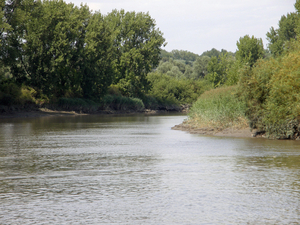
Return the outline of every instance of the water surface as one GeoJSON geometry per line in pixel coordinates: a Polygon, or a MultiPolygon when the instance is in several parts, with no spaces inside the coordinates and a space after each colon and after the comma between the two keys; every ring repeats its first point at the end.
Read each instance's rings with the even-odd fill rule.
{"type": "Polygon", "coordinates": [[[104,116],[98,115],[88,116],[49,117],[30,119],[1,119],[0,125],[0,224],[300,224],[300,141],[273,141],[262,139],[213,137],[189,134],[181,131],[171,130],[171,127],[182,122],[187,117],[167,114],[152,116],[104,116]]]}

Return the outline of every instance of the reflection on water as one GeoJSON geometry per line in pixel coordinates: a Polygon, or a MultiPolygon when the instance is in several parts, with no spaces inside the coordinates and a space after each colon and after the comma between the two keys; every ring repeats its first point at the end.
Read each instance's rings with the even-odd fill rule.
{"type": "Polygon", "coordinates": [[[300,224],[300,141],[274,141],[259,139],[228,138],[193,135],[179,131],[171,130],[171,127],[182,122],[186,116],[161,115],[157,116],[94,116],[49,117],[30,119],[8,119],[0,121],[0,224],[175,224],[300,224]]]}

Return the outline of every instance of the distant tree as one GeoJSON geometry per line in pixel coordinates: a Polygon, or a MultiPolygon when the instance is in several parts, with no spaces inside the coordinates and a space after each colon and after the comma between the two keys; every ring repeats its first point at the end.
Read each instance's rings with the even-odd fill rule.
{"type": "Polygon", "coordinates": [[[186,65],[184,75],[185,78],[189,79],[193,79],[193,67],[189,65],[186,65]]]}
{"type": "Polygon", "coordinates": [[[160,62],[158,68],[157,66],[157,71],[162,74],[165,74],[172,69],[173,65],[173,60],[169,60],[171,61],[165,61],[167,62],[161,61],[160,62]]]}
{"type": "Polygon", "coordinates": [[[161,52],[161,61],[164,62],[169,61],[169,60],[174,58],[172,53],[168,52],[167,51],[162,49],[161,52]]]}
{"type": "Polygon", "coordinates": [[[251,37],[248,35],[243,36],[245,37],[241,37],[237,43],[238,51],[237,49],[236,55],[236,59],[244,63],[248,63],[250,67],[252,67],[256,61],[264,56],[264,51],[262,39],[258,39],[253,36],[251,37]]]}
{"type": "Polygon", "coordinates": [[[185,73],[186,64],[185,64],[184,60],[175,60],[174,59],[173,64],[178,67],[181,73],[185,73]]]}
{"type": "Polygon", "coordinates": [[[185,74],[186,70],[186,69],[188,65],[185,64],[183,60],[176,60],[170,59],[169,61],[165,62],[161,61],[159,65],[156,70],[160,73],[162,74],[166,74],[170,76],[174,77],[178,79],[180,79],[184,77],[183,74],[185,74]]]}
{"type": "Polygon", "coordinates": [[[177,66],[173,66],[170,71],[169,71],[165,74],[171,77],[175,77],[173,78],[179,79],[183,78],[183,74],[177,66]]]}
{"type": "Polygon", "coordinates": [[[179,60],[183,60],[189,62],[189,61],[191,62],[195,61],[197,57],[198,57],[200,56],[196,54],[188,51],[180,50],[172,50],[171,53],[173,54],[173,58],[179,60]]]}
{"type": "Polygon", "coordinates": [[[208,73],[207,68],[208,64],[210,60],[211,59],[207,56],[201,56],[200,58],[199,56],[193,64],[193,76],[192,74],[193,79],[197,79],[202,78],[208,73]]]}
{"type": "Polygon", "coordinates": [[[221,52],[214,48],[213,48],[210,50],[202,53],[201,56],[206,56],[210,57],[210,58],[214,56],[217,57],[221,54],[221,52]]]}

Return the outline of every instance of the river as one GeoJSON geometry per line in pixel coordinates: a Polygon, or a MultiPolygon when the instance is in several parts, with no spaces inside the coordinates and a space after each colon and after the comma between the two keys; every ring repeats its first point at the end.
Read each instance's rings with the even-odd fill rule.
{"type": "Polygon", "coordinates": [[[156,224],[300,224],[300,141],[283,141],[249,138],[236,138],[205,136],[191,134],[181,131],[171,130],[171,127],[182,122],[187,116],[164,114],[166,115],[104,116],[99,115],[48,117],[21,119],[0,119],[0,224],[156,224]]]}

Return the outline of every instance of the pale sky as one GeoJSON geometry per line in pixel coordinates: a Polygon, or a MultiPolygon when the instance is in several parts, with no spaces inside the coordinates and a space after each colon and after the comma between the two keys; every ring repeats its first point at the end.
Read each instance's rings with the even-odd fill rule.
{"type": "Polygon", "coordinates": [[[278,28],[278,22],[282,15],[295,11],[294,6],[295,0],[70,0],[66,2],[72,2],[76,5],[80,5],[81,2],[88,5],[91,11],[99,11],[104,15],[110,12],[114,9],[120,10],[140,12],[149,12],[150,16],[156,20],[157,27],[164,33],[164,37],[168,43],[164,50],[170,51],[174,49],[191,51],[197,54],[202,54],[202,52],[215,48],[219,50],[224,49],[234,52],[236,51],[236,41],[247,34],[251,36],[253,35],[257,38],[262,38],[265,46],[267,45],[266,34],[272,26],[278,28]]]}

